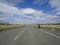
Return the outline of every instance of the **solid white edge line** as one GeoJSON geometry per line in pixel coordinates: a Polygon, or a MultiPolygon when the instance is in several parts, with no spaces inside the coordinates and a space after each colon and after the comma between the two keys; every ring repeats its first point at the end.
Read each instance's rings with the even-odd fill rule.
{"type": "Polygon", "coordinates": [[[60,39],[60,37],[52,33],[42,30],[39,30],[50,35],[58,39],[60,39]]]}

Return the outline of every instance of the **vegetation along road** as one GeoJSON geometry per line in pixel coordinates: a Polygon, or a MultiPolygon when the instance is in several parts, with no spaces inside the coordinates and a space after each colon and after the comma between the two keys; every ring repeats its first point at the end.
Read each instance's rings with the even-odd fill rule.
{"type": "Polygon", "coordinates": [[[0,32],[0,45],[60,45],[60,33],[59,32],[55,32],[50,30],[50,31],[36,28],[32,26],[27,25],[24,27],[14,29],[10,29],[5,31],[0,32]]]}

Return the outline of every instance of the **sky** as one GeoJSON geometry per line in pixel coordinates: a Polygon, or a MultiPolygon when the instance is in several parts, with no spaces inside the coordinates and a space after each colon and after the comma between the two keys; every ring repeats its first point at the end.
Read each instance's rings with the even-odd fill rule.
{"type": "Polygon", "coordinates": [[[4,23],[17,24],[40,24],[53,23],[60,23],[60,7],[59,3],[60,5],[60,0],[0,0],[0,23],[4,23]]]}

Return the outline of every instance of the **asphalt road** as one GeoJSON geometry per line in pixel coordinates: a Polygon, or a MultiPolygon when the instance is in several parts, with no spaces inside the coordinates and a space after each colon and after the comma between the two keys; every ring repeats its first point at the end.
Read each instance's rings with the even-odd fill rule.
{"type": "Polygon", "coordinates": [[[31,26],[25,26],[27,27],[18,28],[5,31],[1,32],[0,33],[0,45],[60,45],[60,36],[59,36],[52,32],[45,31],[45,30],[35,28],[31,26]]]}

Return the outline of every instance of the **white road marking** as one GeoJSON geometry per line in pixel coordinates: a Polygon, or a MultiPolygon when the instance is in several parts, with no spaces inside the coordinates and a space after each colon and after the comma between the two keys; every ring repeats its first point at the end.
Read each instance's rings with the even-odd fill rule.
{"type": "Polygon", "coordinates": [[[58,39],[60,39],[60,37],[52,33],[42,30],[39,30],[50,35],[58,39]]]}
{"type": "Polygon", "coordinates": [[[20,32],[14,39],[16,40],[19,36],[23,34],[24,30],[20,32]]]}

